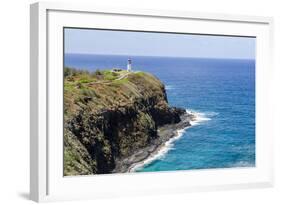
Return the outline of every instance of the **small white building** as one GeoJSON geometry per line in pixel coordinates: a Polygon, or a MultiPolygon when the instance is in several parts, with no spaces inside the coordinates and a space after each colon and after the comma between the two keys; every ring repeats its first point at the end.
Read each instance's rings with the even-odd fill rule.
{"type": "Polygon", "coordinates": [[[127,65],[127,71],[130,72],[132,71],[132,61],[129,57],[127,65]]]}

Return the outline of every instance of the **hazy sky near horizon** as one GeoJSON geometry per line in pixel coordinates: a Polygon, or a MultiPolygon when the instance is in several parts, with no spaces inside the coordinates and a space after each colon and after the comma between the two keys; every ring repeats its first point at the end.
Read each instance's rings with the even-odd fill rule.
{"type": "Polygon", "coordinates": [[[89,29],[77,29],[65,28],[64,35],[64,39],[65,53],[75,53],[98,54],[140,56],[159,56],[182,57],[216,58],[227,58],[250,59],[255,59],[256,42],[256,38],[242,37],[217,36],[182,34],[158,33],[142,32],[120,31],[101,30],[89,29]]]}

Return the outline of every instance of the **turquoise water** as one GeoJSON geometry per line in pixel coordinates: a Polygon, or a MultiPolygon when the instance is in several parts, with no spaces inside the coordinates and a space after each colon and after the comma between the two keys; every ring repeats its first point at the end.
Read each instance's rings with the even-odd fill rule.
{"type": "MultiPolygon", "coordinates": [[[[209,59],[183,58],[153,57],[145,57],[129,56],[132,60],[133,69],[150,72],[156,76],[165,84],[169,103],[172,106],[182,107],[197,113],[205,120],[187,129],[178,140],[174,141],[172,145],[166,148],[167,152],[154,160],[138,169],[139,172],[156,171],[184,170],[214,168],[243,167],[250,167],[255,166],[255,60],[209,59]]],[[[128,56],[109,56],[65,54],[65,66],[88,69],[88,70],[103,69],[117,67],[125,69],[128,56]]]]}

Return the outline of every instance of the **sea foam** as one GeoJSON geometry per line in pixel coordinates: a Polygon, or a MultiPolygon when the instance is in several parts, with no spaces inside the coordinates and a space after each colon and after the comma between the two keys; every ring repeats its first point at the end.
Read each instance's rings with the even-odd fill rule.
{"type": "Polygon", "coordinates": [[[170,85],[166,85],[165,88],[167,90],[173,90],[174,88],[174,86],[170,85]]]}
{"type": "Polygon", "coordinates": [[[195,116],[195,120],[193,120],[189,123],[193,126],[201,124],[202,122],[211,120],[211,116],[212,117],[218,114],[219,113],[211,112],[207,112],[205,113],[192,110],[185,109],[187,113],[195,116]]]}

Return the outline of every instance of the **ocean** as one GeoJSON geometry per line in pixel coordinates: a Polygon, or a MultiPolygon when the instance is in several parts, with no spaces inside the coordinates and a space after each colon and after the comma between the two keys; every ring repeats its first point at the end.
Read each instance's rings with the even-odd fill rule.
{"type": "Polygon", "coordinates": [[[151,73],[159,78],[165,84],[169,105],[187,109],[187,111],[196,113],[200,118],[197,123],[185,130],[180,132],[177,138],[167,145],[164,150],[146,163],[138,167],[135,171],[140,172],[165,171],[240,167],[255,167],[255,60],[249,59],[215,59],[160,57],[98,55],[74,54],[65,54],[64,62],[65,66],[90,70],[93,71],[97,69],[126,68],[128,58],[132,58],[132,69],[136,71],[145,71],[151,73]]]}

